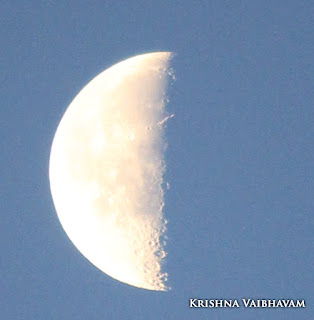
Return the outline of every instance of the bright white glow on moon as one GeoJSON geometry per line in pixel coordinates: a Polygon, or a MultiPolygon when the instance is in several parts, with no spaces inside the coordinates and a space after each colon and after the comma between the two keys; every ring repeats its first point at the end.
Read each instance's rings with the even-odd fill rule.
{"type": "Polygon", "coordinates": [[[119,63],[101,73],[85,86],[69,106],[59,125],[52,144],[49,170],[51,191],[58,216],[65,231],[76,247],[91,263],[110,276],[122,282],[138,287],[153,290],[167,290],[167,275],[161,268],[166,255],[164,237],[166,222],[163,216],[164,194],[161,186],[165,169],[165,164],[163,156],[166,147],[165,138],[163,134],[164,124],[172,116],[165,112],[165,90],[170,73],[169,62],[172,54],[168,52],[157,52],[137,56],[119,63]]]}

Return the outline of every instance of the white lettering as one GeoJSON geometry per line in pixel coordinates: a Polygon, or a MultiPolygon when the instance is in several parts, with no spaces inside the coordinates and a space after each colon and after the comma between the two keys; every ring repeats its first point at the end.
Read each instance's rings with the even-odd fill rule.
{"type": "Polygon", "coordinates": [[[203,303],[205,302],[202,300],[198,300],[198,307],[205,307],[203,303]]]}
{"type": "Polygon", "coordinates": [[[305,308],[306,304],[305,306],[305,300],[300,300],[302,301],[297,300],[296,308],[297,307],[301,307],[305,308]]]}
{"type": "Polygon", "coordinates": [[[281,301],[284,307],[287,307],[289,303],[290,300],[278,300],[281,301]]]}
{"type": "Polygon", "coordinates": [[[256,308],[257,306],[255,301],[253,300],[252,300],[249,307],[253,307],[256,308]]]}
{"type": "Polygon", "coordinates": [[[223,307],[223,300],[216,300],[216,307],[223,307]]]}
{"type": "Polygon", "coordinates": [[[225,305],[223,306],[228,307],[232,307],[232,300],[225,300],[225,305]]]}
{"type": "Polygon", "coordinates": [[[246,309],[248,307],[251,299],[242,299],[243,303],[246,309]]]}
{"type": "Polygon", "coordinates": [[[295,301],[291,300],[289,306],[289,307],[293,307],[294,309],[295,306],[294,302],[295,301]]]}
{"type": "Polygon", "coordinates": [[[236,307],[239,308],[240,307],[238,301],[236,300],[234,300],[232,307],[236,307]]]}
{"type": "Polygon", "coordinates": [[[198,299],[194,298],[196,299],[190,299],[190,308],[197,307],[197,304],[196,306],[195,301],[198,299]]]}
{"type": "MultiPolygon", "coordinates": [[[[306,306],[305,300],[280,299],[279,300],[273,299],[258,299],[254,300],[249,298],[245,300],[243,297],[242,302],[245,308],[305,308],[306,306]]],[[[241,308],[237,299],[233,300],[234,299],[205,299],[189,298],[189,307],[192,308],[236,308],[234,307],[241,308]]]]}

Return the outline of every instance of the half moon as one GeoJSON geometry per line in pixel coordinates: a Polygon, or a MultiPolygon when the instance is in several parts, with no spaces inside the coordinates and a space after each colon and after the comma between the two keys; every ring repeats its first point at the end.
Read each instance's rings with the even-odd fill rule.
{"type": "Polygon", "coordinates": [[[95,266],[111,277],[133,286],[153,290],[166,290],[167,274],[161,270],[165,255],[165,229],[166,221],[163,216],[164,194],[162,186],[165,164],[163,156],[166,144],[163,132],[163,124],[169,117],[165,111],[165,90],[170,72],[169,63],[172,54],[168,52],[156,52],[133,57],[117,64],[101,73],[83,88],[67,109],[58,127],[52,144],[49,171],[51,192],[59,219],[65,231],[78,250],[95,266]]]}

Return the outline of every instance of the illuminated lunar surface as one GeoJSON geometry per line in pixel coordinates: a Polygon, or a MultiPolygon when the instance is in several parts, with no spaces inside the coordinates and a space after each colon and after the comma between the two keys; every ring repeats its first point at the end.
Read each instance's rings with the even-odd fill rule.
{"type": "Polygon", "coordinates": [[[153,290],[167,290],[167,275],[161,268],[166,255],[164,245],[166,221],[163,216],[164,192],[161,187],[165,165],[163,156],[166,144],[163,132],[165,121],[172,116],[165,112],[165,90],[170,73],[169,64],[172,55],[168,52],[156,52],[133,57],[117,64],[98,75],[77,95],[66,111],[58,127],[52,145],[49,170],[51,191],[57,213],[64,230],[77,248],[91,263],[111,277],[133,286],[153,290]]]}

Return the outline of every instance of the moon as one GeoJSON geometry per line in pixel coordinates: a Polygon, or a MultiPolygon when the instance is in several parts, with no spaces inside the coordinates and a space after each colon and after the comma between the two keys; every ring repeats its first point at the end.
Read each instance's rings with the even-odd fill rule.
{"type": "Polygon", "coordinates": [[[111,277],[129,285],[150,290],[164,291],[170,289],[167,285],[167,273],[162,270],[166,255],[165,246],[166,220],[163,213],[164,202],[163,177],[165,170],[164,152],[167,146],[164,131],[164,124],[172,115],[166,112],[166,89],[169,78],[173,75],[170,65],[172,52],[154,52],[133,57],[116,64],[98,75],[82,89],[69,106],[59,124],[52,143],[49,168],[50,188],[58,217],[67,235],[76,247],[92,264],[111,277]]]}

